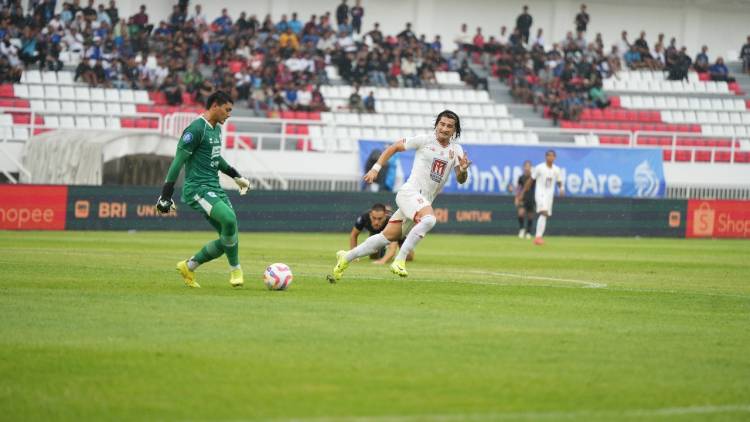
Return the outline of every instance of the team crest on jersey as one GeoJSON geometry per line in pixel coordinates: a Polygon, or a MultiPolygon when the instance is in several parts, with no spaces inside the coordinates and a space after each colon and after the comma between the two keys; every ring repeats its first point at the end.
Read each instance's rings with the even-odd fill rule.
{"type": "Polygon", "coordinates": [[[435,158],[432,163],[430,177],[433,181],[437,182],[441,181],[445,173],[446,168],[448,163],[447,161],[435,158]]]}
{"type": "Polygon", "coordinates": [[[183,135],[182,140],[185,144],[186,144],[191,142],[193,138],[192,133],[188,132],[187,132],[183,135]]]}

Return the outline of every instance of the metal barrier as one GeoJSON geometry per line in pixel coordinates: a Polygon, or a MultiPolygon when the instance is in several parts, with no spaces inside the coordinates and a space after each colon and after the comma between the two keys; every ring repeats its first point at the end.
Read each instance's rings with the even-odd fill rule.
{"type": "Polygon", "coordinates": [[[666,197],[672,199],[725,199],[750,200],[750,187],[734,187],[681,185],[669,184],[666,190],[666,197]]]}

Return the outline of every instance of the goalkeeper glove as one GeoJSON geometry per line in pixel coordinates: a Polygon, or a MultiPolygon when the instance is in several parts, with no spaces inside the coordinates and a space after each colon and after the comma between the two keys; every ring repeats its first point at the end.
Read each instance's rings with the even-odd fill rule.
{"type": "Polygon", "coordinates": [[[235,182],[238,186],[240,195],[245,195],[251,188],[250,181],[246,178],[239,174],[239,172],[233,167],[229,166],[229,167],[221,171],[229,177],[232,177],[235,182]]]}
{"type": "Polygon", "coordinates": [[[165,214],[169,213],[172,210],[176,210],[176,206],[171,198],[174,192],[174,182],[166,182],[163,188],[162,193],[158,199],[156,204],[156,208],[160,213],[165,214]]]}
{"type": "Polygon", "coordinates": [[[235,182],[238,186],[240,195],[245,195],[251,188],[251,186],[250,181],[246,178],[242,176],[238,176],[233,178],[235,182]]]}

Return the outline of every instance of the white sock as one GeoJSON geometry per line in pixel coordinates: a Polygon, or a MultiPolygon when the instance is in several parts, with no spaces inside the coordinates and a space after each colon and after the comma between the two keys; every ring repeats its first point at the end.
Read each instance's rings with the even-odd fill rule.
{"type": "Polygon", "coordinates": [[[241,269],[241,267],[239,264],[235,266],[230,265],[230,271],[236,270],[237,269],[241,269]]]}
{"type": "Polygon", "coordinates": [[[187,262],[187,266],[191,271],[195,271],[200,265],[201,264],[194,260],[194,257],[191,257],[187,262]]]}
{"type": "Polygon", "coordinates": [[[357,258],[373,254],[389,244],[389,242],[381,232],[377,234],[369,237],[365,241],[348,252],[345,258],[349,262],[350,262],[357,258]]]}
{"type": "Polygon", "coordinates": [[[415,225],[408,234],[395,259],[399,261],[404,261],[410,252],[415,249],[415,248],[419,242],[436,224],[436,218],[432,215],[427,215],[422,218],[420,222],[415,225]]]}
{"type": "Polygon", "coordinates": [[[539,238],[543,237],[546,226],[546,223],[547,217],[543,215],[539,215],[537,222],[536,235],[534,235],[538,238],[539,238]]]}

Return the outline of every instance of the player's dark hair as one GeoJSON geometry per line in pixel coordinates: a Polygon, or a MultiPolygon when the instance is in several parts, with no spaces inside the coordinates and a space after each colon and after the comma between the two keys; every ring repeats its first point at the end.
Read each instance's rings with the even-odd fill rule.
{"type": "Polygon", "coordinates": [[[526,164],[530,164],[530,165],[532,164],[530,160],[525,160],[523,163],[524,167],[526,164]]]}
{"type": "Polygon", "coordinates": [[[215,104],[219,106],[223,105],[227,103],[234,103],[230,95],[223,91],[217,90],[208,97],[206,101],[206,109],[209,109],[215,104]]]}
{"type": "Polygon", "coordinates": [[[459,138],[461,134],[461,129],[459,116],[454,112],[447,109],[439,113],[435,121],[434,128],[436,128],[441,118],[445,117],[454,120],[455,124],[455,138],[459,138]]]}
{"type": "Polygon", "coordinates": [[[376,211],[381,211],[385,212],[386,210],[386,208],[384,204],[380,203],[376,203],[372,205],[371,210],[376,211]]]}
{"type": "Polygon", "coordinates": [[[555,150],[549,149],[551,150],[547,150],[545,154],[546,155],[551,153],[552,155],[556,157],[556,154],[555,150]]]}

